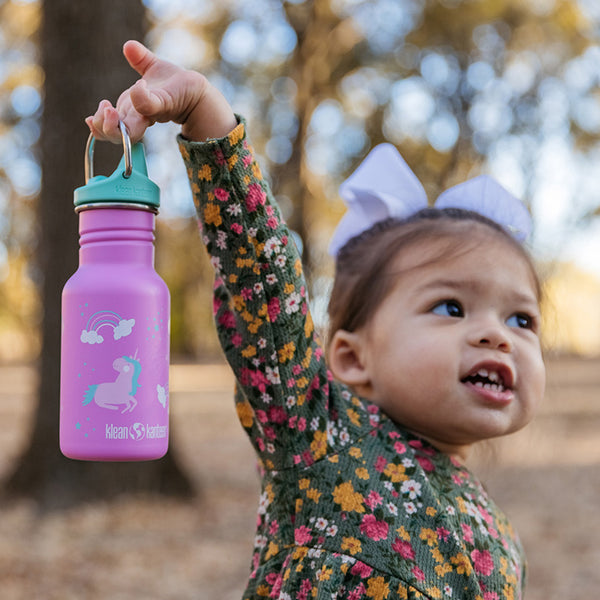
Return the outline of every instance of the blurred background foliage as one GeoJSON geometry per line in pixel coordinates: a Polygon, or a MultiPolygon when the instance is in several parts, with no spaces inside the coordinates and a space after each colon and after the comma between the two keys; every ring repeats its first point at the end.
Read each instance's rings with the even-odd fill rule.
{"type": "MultiPolygon", "coordinates": [[[[536,224],[531,248],[546,280],[548,324],[545,344],[556,351],[589,354],[600,351],[600,302],[600,229],[594,216],[600,204],[596,174],[600,159],[600,5],[594,0],[224,0],[144,0],[150,31],[146,43],[161,57],[205,73],[248,120],[252,141],[285,215],[302,242],[316,320],[322,325],[332,267],[326,248],[332,230],[343,211],[336,188],[375,143],[386,140],[395,144],[424,184],[432,202],[442,189],[486,171],[529,204],[536,224]]],[[[40,274],[34,261],[38,236],[36,204],[41,184],[38,144],[44,80],[38,48],[41,7],[37,0],[0,0],[0,361],[34,360],[40,351],[40,274]]],[[[162,187],[162,212],[158,220],[157,267],[172,291],[172,353],[179,359],[210,359],[219,351],[211,322],[211,274],[198,237],[186,176],[176,148],[174,127],[164,124],[151,129],[146,138],[150,176],[162,187]]],[[[56,151],[81,153],[83,167],[84,138],[79,148],[61,148],[56,151]]]]}

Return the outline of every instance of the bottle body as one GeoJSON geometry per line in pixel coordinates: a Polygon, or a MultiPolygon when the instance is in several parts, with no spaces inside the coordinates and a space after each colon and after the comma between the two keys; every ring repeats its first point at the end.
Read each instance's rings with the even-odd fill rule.
{"type": "Polygon", "coordinates": [[[169,407],[168,388],[169,364],[170,299],[167,286],[154,270],[154,212],[133,208],[102,207],[80,211],[80,266],[63,288],[62,307],[60,429],[60,450],[68,457],[81,460],[128,461],[157,459],[164,455],[168,448],[169,407]]]}

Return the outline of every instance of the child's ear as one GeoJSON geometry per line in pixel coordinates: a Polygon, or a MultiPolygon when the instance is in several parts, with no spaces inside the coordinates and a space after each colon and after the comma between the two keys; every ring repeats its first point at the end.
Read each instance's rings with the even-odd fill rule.
{"type": "Polygon", "coordinates": [[[334,335],[329,346],[328,357],[328,364],[333,374],[337,379],[346,384],[352,386],[359,395],[366,395],[370,382],[370,378],[368,370],[363,359],[363,336],[358,333],[344,330],[337,330],[334,335]]]}

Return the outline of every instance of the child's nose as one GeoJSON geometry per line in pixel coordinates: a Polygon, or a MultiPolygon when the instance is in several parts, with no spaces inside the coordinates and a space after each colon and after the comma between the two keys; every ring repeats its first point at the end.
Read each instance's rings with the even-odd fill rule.
{"type": "Polygon", "coordinates": [[[474,327],[471,333],[470,343],[476,346],[499,350],[505,352],[510,352],[512,349],[512,344],[505,325],[499,321],[489,318],[479,322],[478,326],[474,327]]]}

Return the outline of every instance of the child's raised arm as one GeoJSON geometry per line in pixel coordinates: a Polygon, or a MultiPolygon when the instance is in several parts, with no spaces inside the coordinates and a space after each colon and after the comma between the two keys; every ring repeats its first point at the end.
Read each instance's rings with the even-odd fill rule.
{"type": "Polygon", "coordinates": [[[120,143],[119,119],[127,125],[132,142],[139,141],[147,128],[156,122],[172,121],[182,125],[182,135],[193,142],[226,136],[238,123],[229,104],[218,90],[200,73],[182,68],[159,58],[138,41],[129,41],[124,44],[123,52],[128,62],[142,77],[135,84],[121,94],[115,107],[107,100],[102,100],[93,116],[88,117],[86,121],[95,138],[120,143]]]}

